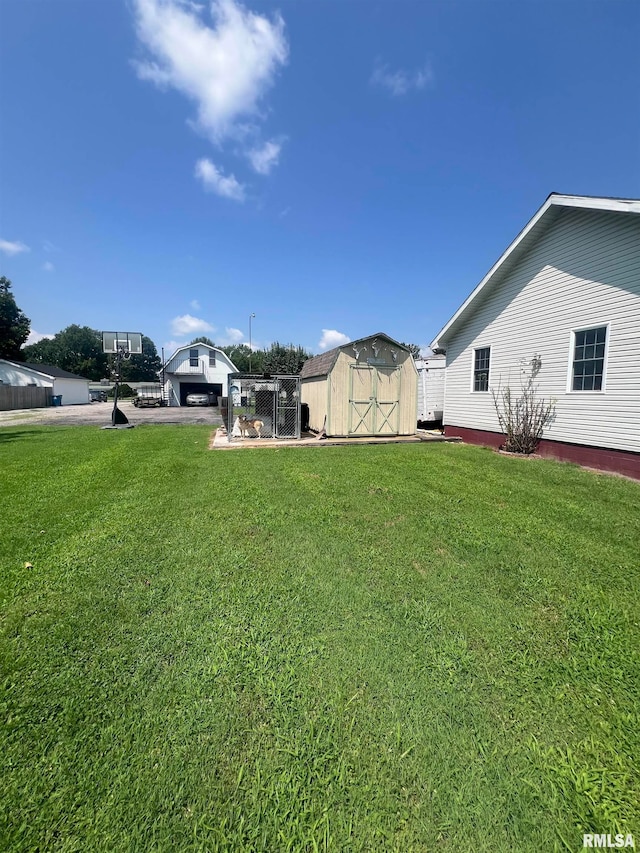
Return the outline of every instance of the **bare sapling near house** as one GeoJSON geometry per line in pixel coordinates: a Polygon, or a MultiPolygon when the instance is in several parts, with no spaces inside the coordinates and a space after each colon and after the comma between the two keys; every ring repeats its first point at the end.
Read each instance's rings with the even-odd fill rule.
{"type": "Polygon", "coordinates": [[[515,392],[509,385],[504,388],[492,389],[492,395],[499,423],[506,440],[500,448],[508,452],[529,455],[535,452],[545,428],[553,419],[555,412],[555,401],[538,397],[538,389],[535,380],[542,366],[542,360],[540,354],[534,354],[532,359],[523,359],[520,392],[515,392]]]}

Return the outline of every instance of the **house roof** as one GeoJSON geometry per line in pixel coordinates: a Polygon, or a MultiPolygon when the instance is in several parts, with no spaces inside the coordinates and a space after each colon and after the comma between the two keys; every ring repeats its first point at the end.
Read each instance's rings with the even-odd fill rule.
{"type": "Polygon", "coordinates": [[[25,368],[31,371],[53,378],[60,378],[73,379],[85,381],[90,381],[83,377],[65,370],[54,365],[41,363],[19,362],[4,360],[13,366],[19,368],[25,368]]]}
{"type": "Polygon", "coordinates": [[[386,333],[376,333],[344,344],[309,359],[304,363],[300,372],[300,378],[308,378],[326,375],[331,371],[341,351],[354,346],[354,345],[373,338],[383,338],[399,348],[408,351],[407,347],[391,338],[386,333]]]}
{"type": "Polygon", "coordinates": [[[189,350],[189,349],[202,347],[224,353],[224,352],[217,347],[213,346],[199,340],[198,342],[186,344],[177,347],[171,356],[168,361],[172,358],[178,353],[184,350],[189,350]]]}
{"type": "Polygon", "coordinates": [[[577,196],[551,193],[541,207],[505,251],[457,311],[439,332],[430,345],[432,349],[443,347],[452,335],[468,317],[480,295],[484,296],[500,283],[503,279],[515,266],[526,252],[537,242],[564,210],[568,208],[640,215],[640,200],[605,197],[577,196]]]}
{"type": "Polygon", "coordinates": [[[189,350],[193,348],[205,348],[220,353],[223,357],[229,361],[232,366],[236,369],[229,355],[227,355],[221,348],[199,341],[198,342],[186,344],[178,347],[169,358],[166,359],[165,363],[165,367],[175,358],[177,354],[185,350],[189,350]]]}

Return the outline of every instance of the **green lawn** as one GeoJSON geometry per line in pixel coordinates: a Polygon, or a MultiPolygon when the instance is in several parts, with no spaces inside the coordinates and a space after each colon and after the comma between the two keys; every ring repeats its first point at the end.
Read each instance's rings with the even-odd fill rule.
{"type": "Polygon", "coordinates": [[[210,452],[206,427],[139,427],[131,431],[22,427],[0,429],[0,713],[0,849],[4,851],[501,851],[582,850],[582,832],[632,832],[640,844],[640,608],[639,604],[640,484],[540,460],[518,460],[464,445],[434,444],[210,452]]]}

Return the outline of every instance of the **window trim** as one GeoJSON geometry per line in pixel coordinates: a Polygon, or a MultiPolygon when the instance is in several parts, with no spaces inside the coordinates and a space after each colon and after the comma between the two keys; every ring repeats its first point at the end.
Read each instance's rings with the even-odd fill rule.
{"type": "Polygon", "coordinates": [[[199,351],[197,347],[193,347],[195,348],[190,348],[189,353],[189,367],[199,367],[199,351]],[[193,354],[195,351],[195,357],[193,354]]]}
{"type": "Polygon", "coordinates": [[[209,357],[208,365],[211,369],[211,367],[216,367],[216,354],[214,350],[210,350],[208,351],[209,357]]]}
{"type": "Polygon", "coordinates": [[[473,346],[471,356],[471,377],[470,390],[473,394],[478,393],[482,394],[489,393],[491,385],[492,346],[489,344],[485,344],[478,346],[473,346]],[[475,386],[476,368],[476,353],[481,350],[485,350],[489,350],[489,363],[487,373],[487,388],[484,390],[476,390],[475,386]]]}
{"type": "Polygon", "coordinates": [[[611,321],[604,322],[595,322],[573,328],[570,332],[568,368],[567,375],[567,386],[566,390],[568,394],[585,395],[601,395],[606,392],[607,372],[609,345],[611,330],[611,321]],[[602,385],[600,389],[581,390],[573,389],[574,369],[576,342],[576,335],[581,332],[592,331],[591,330],[605,328],[605,345],[603,358],[602,385]]]}

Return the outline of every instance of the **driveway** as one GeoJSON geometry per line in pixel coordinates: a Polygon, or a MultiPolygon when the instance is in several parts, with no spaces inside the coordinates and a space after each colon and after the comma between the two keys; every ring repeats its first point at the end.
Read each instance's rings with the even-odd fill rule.
{"type": "MultiPolygon", "coordinates": [[[[113,406],[112,402],[104,403],[96,402],[92,404],[6,411],[0,411],[0,427],[29,424],[34,425],[93,425],[97,427],[110,425],[113,406]]],[[[131,401],[125,400],[118,403],[118,407],[126,416],[131,424],[208,424],[214,426],[223,424],[219,407],[164,407],[136,408],[131,401]]]]}

